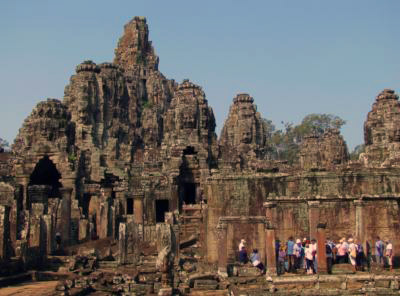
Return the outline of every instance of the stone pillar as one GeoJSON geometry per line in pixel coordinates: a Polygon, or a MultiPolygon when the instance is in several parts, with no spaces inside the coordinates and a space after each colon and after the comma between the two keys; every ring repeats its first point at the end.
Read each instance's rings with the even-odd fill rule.
{"type": "Polygon", "coordinates": [[[42,229],[42,233],[44,240],[44,244],[43,249],[45,250],[45,254],[48,255],[52,254],[52,253],[54,249],[54,242],[55,238],[53,235],[53,231],[52,216],[50,215],[44,215],[41,217],[42,229]]]}
{"type": "Polygon", "coordinates": [[[143,205],[143,195],[141,194],[135,194],[134,197],[134,215],[135,223],[138,224],[143,224],[143,210],[144,212],[143,205]]]}
{"type": "Polygon", "coordinates": [[[265,202],[264,201],[263,206],[265,209],[265,213],[267,220],[269,223],[271,227],[277,227],[277,203],[275,202],[265,202]]]}
{"type": "Polygon", "coordinates": [[[99,214],[98,212],[99,218],[99,223],[97,226],[97,232],[98,236],[100,239],[107,238],[108,230],[108,220],[109,212],[108,203],[106,202],[101,202],[99,209],[99,214]]]}
{"type": "Polygon", "coordinates": [[[0,205],[0,260],[3,261],[7,260],[9,258],[9,254],[8,252],[10,237],[9,238],[10,228],[9,219],[10,207],[5,205],[0,205]]]}
{"type": "Polygon", "coordinates": [[[364,213],[363,215],[364,202],[361,200],[354,200],[355,210],[355,235],[359,242],[364,246],[364,250],[366,250],[366,245],[364,224],[364,213]]]}
{"type": "Polygon", "coordinates": [[[70,243],[71,237],[71,206],[72,202],[71,200],[72,188],[60,188],[61,198],[62,196],[61,207],[61,231],[62,245],[67,245],[70,243]]]}
{"type": "Polygon", "coordinates": [[[88,219],[80,219],[79,222],[79,233],[78,237],[79,243],[81,243],[87,241],[90,237],[89,232],[90,234],[89,225],[90,224],[88,219]]]}
{"type": "Polygon", "coordinates": [[[28,190],[28,186],[30,179],[29,175],[23,175],[19,177],[17,177],[17,182],[22,185],[21,186],[22,194],[22,198],[23,210],[28,210],[30,202],[29,204],[28,190]]]}
{"type": "Polygon", "coordinates": [[[267,227],[265,231],[266,231],[265,240],[266,260],[267,258],[266,268],[266,272],[267,276],[270,276],[277,275],[276,261],[276,257],[275,244],[276,246],[275,237],[275,229],[272,227],[267,227]]]}
{"type": "Polygon", "coordinates": [[[17,239],[18,229],[18,216],[20,209],[18,209],[18,207],[17,200],[13,200],[13,204],[11,209],[10,210],[10,238],[13,249],[15,250],[15,244],[17,239]]]}
{"type": "Polygon", "coordinates": [[[309,230],[310,239],[316,238],[317,232],[317,226],[319,222],[319,208],[320,202],[318,201],[308,201],[309,230]]]}
{"type": "Polygon", "coordinates": [[[227,225],[228,224],[222,223],[217,226],[218,238],[218,250],[216,250],[218,253],[218,274],[224,277],[228,277],[227,268],[227,225]]]}
{"type": "Polygon", "coordinates": [[[326,235],[325,231],[326,227],[326,224],[321,223],[317,225],[317,238],[316,236],[317,242],[317,259],[318,273],[321,274],[326,274],[328,271],[327,265],[326,250],[326,235]]]}
{"type": "Polygon", "coordinates": [[[119,226],[119,239],[118,237],[119,245],[119,264],[124,265],[122,264],[126,264],[127,260],[127,242],[126,227],[126,223],[120,223],[119,226]]]}

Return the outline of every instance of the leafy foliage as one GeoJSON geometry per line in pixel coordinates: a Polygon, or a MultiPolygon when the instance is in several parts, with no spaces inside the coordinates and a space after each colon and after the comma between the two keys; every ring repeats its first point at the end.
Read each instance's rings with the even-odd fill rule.
{"type": "Polygon", "coordinates": [[[8,141],[4,140],[5,139],[0,138],[0,152],[3,152],[9,149],[9,145],[8,141]]]}
{"type": "Polygon", "coordinates": [[[274,159],[286,160],[291,164],[297,162],[300,146],[305,136],[311,133],[315,133],[321,136],[328,128],[335,128],[340,129],[346,122],[338,116],[330,114],[310,114],[305,116],[301,123],[297,125],[288,122],[284,123],[284,129],[273,131],[271,137],[273,148],[274,159]]]}
{"type": "Polygon", "coordinates": [[[360,144],[356,146],[350,154],[350,159],[353,160],[358,160],[360,155],[360,154],[365,152],[365,144],[360,144]]]}

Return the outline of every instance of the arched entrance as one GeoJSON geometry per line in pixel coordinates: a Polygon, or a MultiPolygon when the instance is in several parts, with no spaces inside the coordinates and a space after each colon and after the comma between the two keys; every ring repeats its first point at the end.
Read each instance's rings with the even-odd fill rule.
{"type": "Polygon", "coordinates": [[[30,177],[30,181],[28,186],[35,185],[50,185],[52,188],[49,197],[60,197],[59,189],[63,185],[58,181],[61,179],[61,175],[54,164],[47,155],[40,159],[36,165],[30,177]]]}

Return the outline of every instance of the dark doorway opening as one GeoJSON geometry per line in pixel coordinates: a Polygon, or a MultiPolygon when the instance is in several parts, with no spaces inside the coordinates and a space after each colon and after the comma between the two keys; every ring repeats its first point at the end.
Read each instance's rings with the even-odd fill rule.
{"type": "Polygon", "coordinates": [[[197,153],[194,148],[193,146],[187,146],[183,151],[183,155],[193,155],[197,154],[197,153]]]}
{"type": "Polygon", "coordinates": [[[156,223],[163,223],[165,220],[165,212],[168,212],[169,210],[169,200],[157,200],[155,201],[156,211],[156,223]]]}
{"type": "Polygon", "coordinates": [[[184,183],[183,186],[183,200],[185,204],[196,204],[196,184],[194,183],[184,183]]]}
{"type": "Polygon", "coordinates": [[[63,186],[58,180],[61,179],[61,175],[54,164],[47,155],[40,159],[36,165],[34,170],[31,175],[30,178],[29,186],[34,185],[50,185],[52,188],[49,197],[60,197],[59,188],[63,186]]]}
{"type": "Polygon", "coordinates": [[[134,202],[133,198],[127,198],[126,201],[126,211],[127,215],[132,215],[134,212],[134,202]]]}

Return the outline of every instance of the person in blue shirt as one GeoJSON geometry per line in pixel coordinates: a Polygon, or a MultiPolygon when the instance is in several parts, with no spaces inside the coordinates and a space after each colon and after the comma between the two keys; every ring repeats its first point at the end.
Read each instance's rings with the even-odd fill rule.
{"type": "Polygon", "coordinates": [[[294,246],[295,244],[293,240],[293,236],[289,237],[287,244],[287,248],[288,264],[289,265],[288,268],[289,272],[294,272],[295,263],[294,246]]]}
{"type": "Polygon", "coordinates": [[[253,266],[257,267],[262,272],[264,272],[264,266],[262,262],[261,261],[260,256],[258,252],[258,249],[253,249],[253,251],[250,255],[250,262],[251,262],[253,266]]]}
{"type": "Polygon", "coordinates": [[[377,236],[377,240],[375,244],[375,251],[376,263],[383,266],[384,262],[384,244],[382,240],[381,240],[379,236],[377,236]]]}

